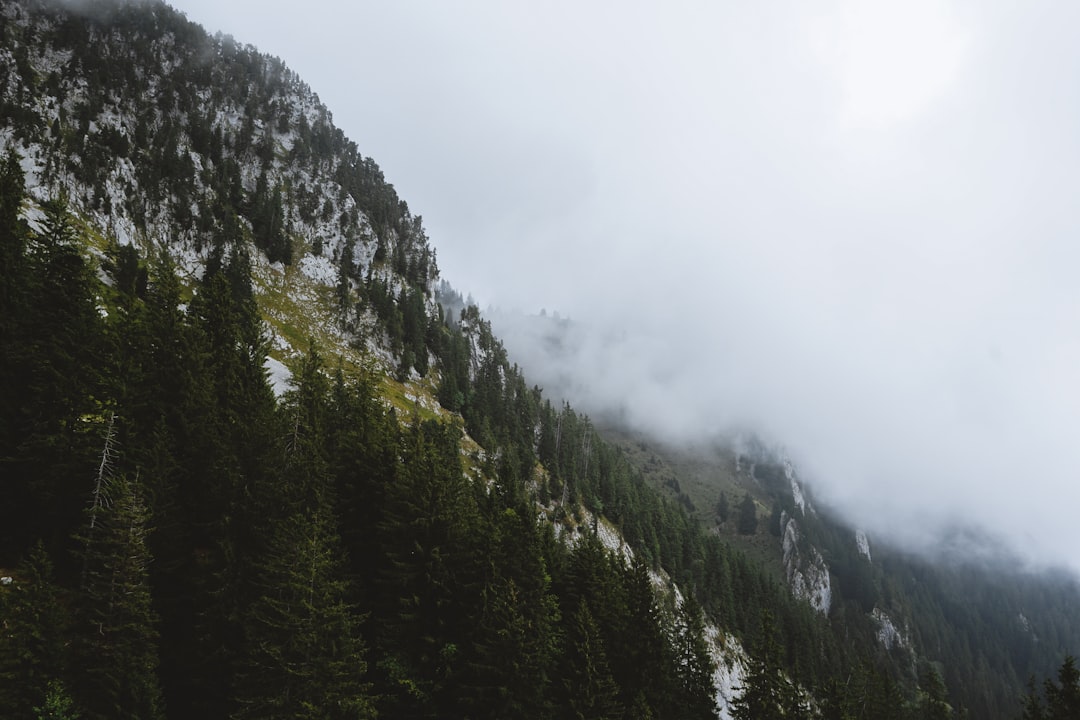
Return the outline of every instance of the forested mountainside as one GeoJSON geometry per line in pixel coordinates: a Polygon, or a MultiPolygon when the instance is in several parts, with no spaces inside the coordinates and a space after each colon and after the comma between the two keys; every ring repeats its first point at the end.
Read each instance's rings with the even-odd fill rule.
{"type": "Polygon", "coordinates": [[[97,2],[74,11],[55,3],[3,0],[0,4],[0,251],[4,270],[0,280],[0,569],[0,704],[14,717],[712,717],[940,717],[953,710],[978,718],[1015,715],[1028,673],[1049,677],[1075,639],[1075,587],[1005,590],[982,574],[938,569],[875,547],[874,562],[859,553],[854,534],[795,502],[795,482],[774,459],[755,457],[736,532],[713,532],[698,503],[680,491],[669,498],[650,481],[650,470],[567,404],[555,405],[514,366],[484,318],[443,285],[423,225],[305,85],[278,60],[204,31],[162,3],[97,2]],[[824,564],[830,602],[808,602],[744,540],[774,534],[808,587],[809,567],[791,559],[791,547],[824,564]]]}

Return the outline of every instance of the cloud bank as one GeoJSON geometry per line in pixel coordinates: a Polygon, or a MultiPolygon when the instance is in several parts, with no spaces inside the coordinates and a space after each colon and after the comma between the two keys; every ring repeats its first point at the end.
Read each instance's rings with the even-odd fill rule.
{"type": "Polygon", "coordinates": [[[633,422],[669,437],[691,439],[733,426],[750,427],[786,445],[824,498],[868,529],[925,547],[959,521],[987,528],[1030,558],[1080,569],[1074,526],[1080,491],[1080,211],[1080,48],[1074,41],[1080,7],[1007,2],[799,3],[579,3],[413,2],[375,8],[310,1],[299,24],[294,3],[219,3],[179,1],[190,18],[280,56],[313,86],[363,153],[374,157],[428,227],[445,278],[486,305],[527,312],[558,311],[575,319],[565,356],[552,359],[526,324],[501,324],[509,348],[540,384],[570,383],[586,410],[621,409],[633,422]]]}

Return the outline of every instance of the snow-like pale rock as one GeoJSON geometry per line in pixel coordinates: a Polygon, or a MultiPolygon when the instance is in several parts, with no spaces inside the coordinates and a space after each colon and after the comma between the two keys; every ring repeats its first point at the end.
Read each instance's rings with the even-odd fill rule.
{"type": "Polygon", "coordinates": [[[322,256],[305,255],[300,261],[299,266],[301,272],[312,280],[323,285],[331,286],[336,283],[337,274],[337,270],[329,258],[322,256]]]}
{"type": "Polygon", "coordinates": [[[290,382],[292,375],[291,371],[281,362],[273,358],[268,356],[264,364],[268,373],[271,386],[274,392],[275,396],[280,397],[290,388],[290,382]]]}
{"type": "Polygon", "coordinates": [[[876,607],[872,611],[871,616],[878,626],[877,639],[885,649],[889,650],[895,647],[902,648],[907,647],[910,643],[909,639],[899,631],[889,615],[884,611],[876,607]]]}
{"type": "Polygon", "coordinates": [[[808,512],[813,512],[813,508],[806,499],[801,487],[798,481],[793,462],[785,456],[782,460],[783,471],[790,484],[793,498],[794,501],[804,515],[808,512]]]}
{"type": "Polygon", "coordinates": [[[831,580],[828,567],[817,548],[810,546],[807,559],[799,548],[801,536],[796,520],[784,513],[781,518],[781,525],[783,533],[783,559],[787,579],[793,595],[797,598],[807,600],[817,612],[827,615],[831,607],[831,580]]]}
{"type": "Polygon", "coordinates": [[[871,556],[869,542],[865,532],[860,529],[855,531],[855,538],[858,550],[861,555],[865,556],[868,561],[872,561],[871,556]]]}
{"type": "Polygon", "coordinates": [[[735,698],[741,693],[746,673],[747,655],[743,647],[735,637],[721,631],[714,625],[708,624],[705,629],[705,637],[715,669],[713,675],[716,703],[719,710],[718,717],[722,720],[732,720],[732,705],[735,698]]]}

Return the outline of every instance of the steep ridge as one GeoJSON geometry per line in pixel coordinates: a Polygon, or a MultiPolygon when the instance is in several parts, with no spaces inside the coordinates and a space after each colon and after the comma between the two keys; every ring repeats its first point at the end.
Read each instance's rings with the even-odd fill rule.
{"type": "MultiPolygon", "coordinates": [[[[649,481],[692,512],[697,521],[763,563],[799,597],[824,614],[839,633],[875,636],[878,647],[915,677],[935,666],[945,680],[954,706],[964,708],[975,717],[1015,716],[1020,713],[1018,701],[1027,678],[1052,676],[1057,663],[1080,641],[1074,621],[1078,585],[1070,575],[1031,571],[1002,548],[992,551],[993,561],[944,548],[938,558],[917,557],[877,540],[864,529],[855,529],[813,499],[813,488],[802,483],[797,470],[783,453],[749,437],[718,441],[710,447],[677,448],[624,429],[613,429],[609,435],[646,467],[649,481]],[[750,498],[757,524],[748,532],[740,528],[740,508],[750,498]],[[1029,611],[1038,613],[1041,632],[1029,625],[1029,611]]],[[[958,537],[958,548],[973,542],[986,549],[995,547],[991,538],[958,537]]]]}
{"type": "MultiPolygon", "coordinates": [[[[672,501],[655,492],[645,467],[567,405],[556,407],[522,375],[479,312],[438,281],[437,261],[421,224],[370,160],[336,128],[313,92],[280,62],[227,38],[213,38],[161,3],[98,3],[78,13],[48,3],[0,2],[1,150],[13,152],[26,181],[29,245],[45,249],[65,223],[53,200],[63,196],[74,217],[69,230],[87,245],[95,278],[83,278],[109,338],[140,328],[123,322],[150,307],[176,272],[174,303],[156,308],[195,336],[213,335],[215,301],[236,308],[244,366],[236,370],[253,397],[240,399],[249,412],[280,416],[267,435],[236,433],[237,444],[290,456],[311,444],[311,462],[287,477],[335,477],[339,484],[294,480],[300,489],[252,490],[252,486],[291,482],[250,450],[201,470],[230,481],[200,485],[207,497],[181,514],[162,501],[167,488],[143,488],[136,479],[188,456],[169,444],[190,436],[212,447],[212,439],[160,420],[168,451],[143,438],[132,406],[118,389],[81,391],[79,450],[68,463],[73,477],[41,493],[32,484],[5,509],[1,563],[13,565],[29,553],[38,523],[52,525],[47,547],[76,598],[71,548],[87,567],[89,541],[72,542],[95,477],[131,476],[116,497],[149,493],[154,517],[196,523],[200,529],[189,550],[149,562],[150,599],[160,619],[164,705],[171,715],[200,711],[258,716],[272,689],[252,686],[249,663],[281,660],[253,654],[245,640],[286,621],[276,600],[237,576],[258,573],[229,554],[249,551],[261,573],[302,537],[349,551],[326,569],[324,611],[354,605],[372,652],[353,649],[354,678],[348,692],[322,688],[353,712],[551,715],[587,702],[596,714],[683,708],[682,716],[712,714],[700,704],[704,671],[724,716],[759,662],[785,668],[786,676],[823,699],[830,680],[859,672],[862,698],[876,692],[921,708],[927,668],[943,671],[954,702],[980,717],[1007,716],[1026,672],[1046,675],[1074,629],[1043,626],[1075,588],[1048,595],[1042,608],[1018,592],[1003,609],[1025,619],[1016,627],[1054,648],[1043,655],[1028,644],[1012,663],[943,652],[948,644],[977,642],[986,629],[966,626],[953,607],[939,610],[930,624],[918,620],[953,596],[936,592],[953,576],[875,546],[873,562],[854,534],[812,512],[792,467],[762,453],[730,455],[736,486],[746,485],[757,530],[742,534],[723,521],[709,534],[698,523],[714,506],[682,493],[679,470],[670,472],[672,501]],[[165,657],[166,640],[176,639],[193,617],[205,626],[199,642],[229,636],[210,668],[222,678],[185,678],[202,646],[182,643],[174,658],[165,657]],[[406,518],[438,519],[442,534],[422,571],[401,548],[420,541],[406,518]],[[318,409],[324,401],[365,429],[359,461],[339,449],[354,440],[318,409]],[[236,595],[231,605],[178,609],[186,584],[236,595]],[[242,521],[248,501],[301,507],[264,534],[257,515],[242,521]],[[347,462],[384,478],[362,491],[347,462]],[[387,594],[388,577],[407,578],[413,595],[387,594]],[[465,555],[450,589],[444,552],[465,555]],[[203,707],[181,697],[193,687],[208,691],[203,707]],[[524,663],[516,680],[495,670],[505,662],[524,663]],[[664,680],[635,686],[630,679],[652,670],[664,680]],[[249,300],[256,302],[260,321],[242,326],[249,300]],[[415,617],[439,620],[421,632],[408,627],[415,617]],[[56,511],[51,496],[59,487],[72,495],[56,511]],[[262,396],[267,373],[278,399],[262,396]],[[469,536],[484,537],[491,549],[472,547],[469,536]],[[783,562],[777,575],[759,558],[783,562]],[[641,600],[642,578],[656,599],[641,600]],[[624,633],[635,617],[643,634],[624,633]],[[336,516],[337,533],[319,522],[336,516]],[[609,667],[594,678],[584,668],[609,667]]],[[[7,466],[28,479],[40,465],[24,439],[4,447],[7,466]]],[[[70,691],[91,710],[99,700],[76,675],[70,691]]],[[[173,538],[165,527],[148,532],[152,550],[173,538]]],[[[99,356],[119,365],[131,359],[112,346],[99,356]]],[[[226,426],[262,425],[239,412],[226,426]]],[[[238,386],[231,378],[214,385],[223,396],[238,386]]],[[[20,342],[30,328],[4,326],[20,342]]],[[[5,444],[18,433],[5,415],[5,444]]],[[[350,613],[338,613],[340,628],[353,627],[350,613]]],[[[102,507],[91,498],[91,530],[102,507]]],[[[36,587],[22,570],[14,584],[36,587]]],[[[297,579],[271,574],[283,586],[297,579]]]]}

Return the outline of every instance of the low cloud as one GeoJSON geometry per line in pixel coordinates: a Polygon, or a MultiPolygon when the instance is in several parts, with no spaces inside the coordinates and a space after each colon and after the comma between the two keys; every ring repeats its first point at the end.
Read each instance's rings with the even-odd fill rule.
{"type": "Polygon", "coordinates": [[[535,382],[568,391],[588,411],[620,410],[631,422],[670,438],[694,439],[733,427],[751,427],[788,448],[824,499],[867,528],[919,547],[934,543],[958,523],[982,528],[1033,560],[1080,568],[1073,531],[1080,492],[1080,242],[1080,84],[1080,48],[1073,37],[1080,8],[1001,2],[823,3],[546,3],[541,5],[410,3],[351,9],[316,0],[304,6],[309,23],[290,23],[291,3],[228,3],[179,2],[192,18],[280,56],[319,93],[349,137],[378,162],[428,228],[445,278],[486,305],[504,309],[496,325],[535,382]],[[543,309],[573,318],[561,353],[551,354],[531,323],[504,320],[543,309]]]}

